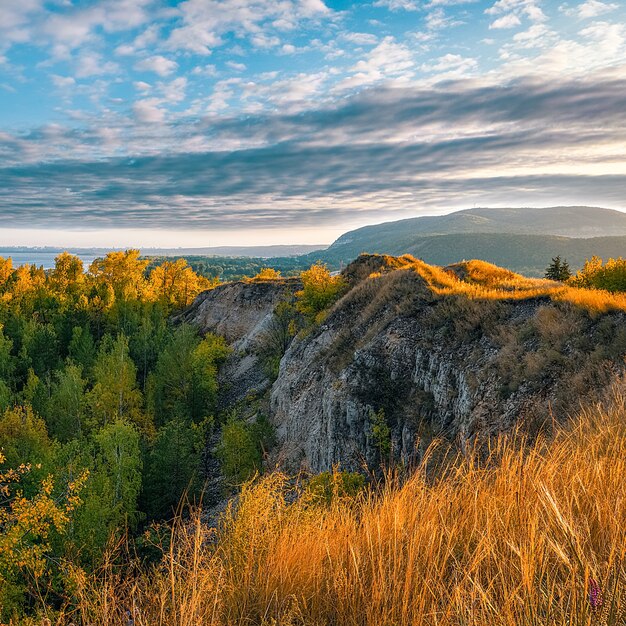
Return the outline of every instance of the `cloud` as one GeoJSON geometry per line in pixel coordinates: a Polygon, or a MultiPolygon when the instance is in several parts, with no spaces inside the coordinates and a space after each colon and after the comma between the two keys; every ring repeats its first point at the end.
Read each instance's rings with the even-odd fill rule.
{"type": "Polygon", "coordinates": [[[67,76],[63,76],[52,74],[51,79],[55,87],[61,89],[65,89],[74,85],[76,80],[72,77],[67,76]]]}
{"type": "Polygon", "coordinates": [[[381,7],[385,7],[392,11],[397,11],[401,10],[410,11],[417,11],[419,8],[418,3],[414,0],[377,0],[374,2],[374,6],[381,7]]]}
{"type": "Polygon", "coordinates": [[[489,25],[489,29],[506,29],[515,27],[521,24],[521,22],[518,16],[512,13],[497,19],[489,25]]]}
{"type": "Polygon", "coordinates": [[[99,54],[93,53],[83,53],[78,59],[76,63],[76,69],[75,74],[77,78],[84,78],[107,74],[115,73],[119,71],[119,67],[117,64],[110,61],[105,61],[99,54]]]}
{"type": "Polygon", "coordinates": [[[435,63],[427,64],[423,64],[421,67],[422,70],[428,72],[447,72],[452,70],[463,73],[476,68],[477,64],[476,60],[471,58],[466,58],[456,54],[448,54],[437,59],[435,63]]]}
{"type": "MultiPolygon", "coordinates": [[[[550,83],[530,78],[499,86],[475,80],[452,81],[435,87],[373,88],[325,108],[292,114],[279,108],[281,113],[199,119],[189,123],[167,123],[163,100],[175,81],[157,85],[164,98],[144,98],[132,107],[139,126],[113,128],[103,124],[105,134],[50,125],[23,137],[0,133],[0,156],[19,160],[0,169],[0,216],[18,226],[196,228],[236,229],[249,218],[259,227],[312,225],[322,219],[333,225],[360,215],[365,219],[380,219],[381,211],[400,212],[408,208],[468,206],[474,203],[522,203],[587,202],[621,207],[626,176],[625,140],[626,72],[621,79],[610,73],[583,80],[555,80],[550,83]],[[107,159],[88,160],[95,147],[112,150],[107,159]],[[121,146],[129,153],[119,157],[121,146]]],[[[455,66],[462,58],[440,57],[441,69],[455,66]]],[[[223,84],[224,91],[238,82],[223,84]]]]}
{"type": "Polygon", "coordinates": [[[489,15],[500,15],[505,14],[505,17],[498,20],[491,25],[491,28],[506,28],[517,25],[513,23],[513,18],[517,17],[519,23],[520,16],[524,16],[531,21],[535,23],[545,22],[548,18],[538,4],[538,0],[497,0],[494,5],[485,10],[485,13],[489,15]],[[507,25],[503,26],[494,26],[499,22],[507,25]]]}
{"type": "Polygon", "coordinates": [[[138,122],[148,124],[159,123],[164,120],[164,111],[158,106],[161,104],[161,100],[156,98],[148,98],[135,102],[132,108],[135,118],[138,122]]]}
{"type": "Polygon", "coordinates": [[[351,69],[352,75],[340,83],[339,90],[372,84],[385,79],[396,79],[411,76],[415,65],[412,53],[406,45],[396,42],[393,37],[388,36],[368,53],[366,57],[356,63],[351,69]]]}
{"type": "Polygon", "coordinates": [[[161,76],[166,76],[174,72],[178,68],[178,64],[172,60],[160,55],[156,55],[144,59],[136,63],[134,67],[138,70],[153,72],[161,76]]]}
{"type": "Polygon", "coordinates": [[[574,15],[584,20],[600,16],[620,8],[618,4],[606,2],[600,2],[600,0],[589,0],[572,8],[565,8],[561,9],[568,15],[574,15]]]}
{"type": "Polygon", "coordinates": [[[271,33],[275,30],[291,30],[303,21],[325,17],[331,14],[331,10],[320,0],[283,0],[279,2],[272,0],[252,0],[245,2],[238,0],[187,0],[178,5],[179,24],[171,32],[167,41],[168,47],[175,50],[185,50],[201,55],[210,55],[214,49],[223,45],[225,36],[232,32],[241,37],[246,37],[257,47],[273,47],[280,45],[280,39],[271,33]]]}

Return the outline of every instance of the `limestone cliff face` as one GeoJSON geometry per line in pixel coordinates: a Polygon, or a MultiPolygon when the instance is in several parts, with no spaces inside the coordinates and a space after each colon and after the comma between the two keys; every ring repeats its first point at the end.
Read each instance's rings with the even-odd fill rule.
{"type": "Polygon", "coordinates": [[[297,279],[285,279],[227,283],[200,294],[190,308],[177,318],[176,322],[186,322],[196,325],[202,333],[211,332],[224,337],[233,348],[233,352],[220,372],[220,386],[221,390],[220,405],[225,408],[241,400],[252,391],[259,393],[267,391],[271,383],[259,360],[259,351],[264,337],[272,323],[274,310],[280,301],[291,298],[301,285],[297,279]]]}
{"type": "MultiPolygon", "coordinates": [[[[626,319],[623,313],[592,315],[571,305],[555,303],[544,297],[513,301],[471,300],[459,295],[437,295],[418,273],[403,266],[402,260],[365,255],[345,270],[350,289],[334,306],[322,324],[296,336],[281,360],[278,376],[270,388],[269,412],[280,442],[275,459],[291,471],[303,467],[313,471],[330,470],[335,463],[351,470],[380,463],[380,449],[372,428],[373,415],[382,411],[391,432],[392,455],[408,463],[418,460],[431,437],[444,435],[465,446],[474,434],[491,434],[523,421],[530,429],[578,408],[580,401],[603,387],[622,369],[626,348],[626,319]]],[[[226,373],[242,391],[255,380],[254,341],[272,316],[272,306],[293,286],[234,285],[215,290],[197,303],[191,317],[205,329],[223,333],[242,354],[226,367],[226,373]]]]}

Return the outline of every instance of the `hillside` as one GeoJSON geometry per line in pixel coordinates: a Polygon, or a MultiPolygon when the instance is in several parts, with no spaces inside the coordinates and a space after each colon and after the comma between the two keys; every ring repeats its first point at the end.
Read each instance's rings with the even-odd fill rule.
{"type": "Polygon", "coordinates": [[[310,254],[308,258],[320,258],[333,265],[348,263],[363,252],[397,255],[411,254],[431,263],[444,265],[472,258],[479,258],[528,275],[540,276],[552,257],[558,254],[568,259],[572,267],[582,266],[586,258],[596,255],[607,258],[624,255],[626,248],[626,214],[618,211],[588,207],[555,207],[542,209],[517,208],[503,209],[472,209],[441,216],[427,216],[369,226],[345,233],[323,252],[310,254]]]}
{"type": "Polygon", "coordinates": [[[416,462],[417,443],[443,434],[460,442],[505,430],[522,421],[539,426],[553,408],[561,417],[577,409],[580,400],[601,391],[622,368],[625,349],[626,298],[564,287],[559,283],[523,277],[477,260],[442,269],[407,256],[399,258],[363,254],[343,272],[348,289],[320,324],[296,336],[282,357],[277,375],[269,393],[267,381],[249,379],[249,371],[261,368],[262,352],[259,329],[272,328],[272,305],[286,295],[287,281],[266,281],[262,286],[263,298],[258,283],[236,283],[200,296],[184,317],[205,331],[219,332],[225,322],[216,313],[228,302],[228,338],[235,349],[226,366],[228,387],[238,389],[237,398],[264,393],[261,411],[267,413],[279,439],[275,457],[292,472],[303,466],[314,472],[330,470],[335,464],[354,469],[380,462],[371,431],[371,416],[382,413],[390,429],[391,445],[398,459],[409,464],[416,462]]]}

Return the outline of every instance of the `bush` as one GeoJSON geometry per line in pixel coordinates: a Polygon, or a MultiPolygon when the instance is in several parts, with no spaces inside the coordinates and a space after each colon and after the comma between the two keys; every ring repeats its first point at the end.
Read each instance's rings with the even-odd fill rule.
{"type": "Polygon", "coordinates": [[[307,270],[301,273],[303,289],[296,294],[298,300],[295,308],[312,322],[320,321],[322,314],[342,295],[345,285],[343,278],[339,275],[333,276],[324,264],[318,263],[313,265],[307,270]]]}
{"type": "Polygon", "coordinates": [[[354,498],[365,489],[365,479],[363,475],[356,472],[335,471],[331,472],[325,472],[315,475],[306,482],[305,493],[314,502],[329,505],[334,501],[342,499],[349,499],[354,498]]]}

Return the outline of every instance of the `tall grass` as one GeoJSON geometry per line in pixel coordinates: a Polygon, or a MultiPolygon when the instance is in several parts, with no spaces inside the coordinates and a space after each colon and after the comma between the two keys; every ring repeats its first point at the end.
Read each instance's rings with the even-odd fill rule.
{"type": "Polygon", "coordinates": [[[612,311],[626,311],[626,294],[609,292],[601,289],[584,288],[545,279],[528,278],[483,261],[475,260],[456,264],[447,269],[428,264],[418,259],[406,255],[400,258],[405,261],[404,269],[411,269],[419,274],[426,282],[434,293],[441,295],[461,295],[474,300],[521,300],[540,297],[546,297],[556,302],[567,302],[594,314],[612,311]]]}
{"type": "Polygon", "coordinates": [[[70,619],[87,624],[125,624],[130,611],[136,626],[248,625],[445,626],[580,626],[625,624],[626,597],[626,408],[623,396],[618,392],[610,404],[584,410],[575,422],[552,437],[526,441],[520,436],[499,437],[484,449],[461,455],[445,454],[441,447],[432,448],[418,471],[402,484],[390,478],[384,486],[355,499],[335,498],[329,507],[306,498],[286,498],[292,486],[282,474],[271,474],[245,486],[236,505],[227,511],[217,531],[204,524],[200,512],[173,525],[169,549],[156,567],[116,570],[112,560],[96,577],[76,579],[78,610],[70,619]],[[596,590],[590,597],[594,579],[602,592],[601,604],[596,590]]]}

